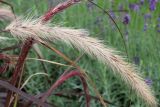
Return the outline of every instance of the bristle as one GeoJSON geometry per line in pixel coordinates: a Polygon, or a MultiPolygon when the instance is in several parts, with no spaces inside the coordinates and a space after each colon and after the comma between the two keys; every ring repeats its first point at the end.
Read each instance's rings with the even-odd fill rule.
{"type": "Polygon", "coordinates": [[[125,61],[123,57],[119,56],[115,50],[107,47],[103,45],[103,41],[93,38],[89,37],[89,32],[83,29],[75,29],[63,27],[50,26],[49,24],[45,24],[41,23],[41,19],[40,18],[36,20],[28,19],[24,21],[24,20],[19,18],[11,23],[10,25],[6,27],[6,31],[9,31],[13,36],[23,40],[29,37],[32,37],[38,40],[40,39],[45,41],[49,40],[56,41],[60,41],[73,46],[78,49],[78,50],[83,51],[87,54],[109,66],[114,72],[114,74],[119,75],[120,75],[125,82],[131,86],[131,88],[135,90],[138,96],[140,96],[148,105],[152,107],[156,107],[157,103],[155,98],[152,93],[150,88],[139,75],[135,66],[126,62],[125,61]]]}

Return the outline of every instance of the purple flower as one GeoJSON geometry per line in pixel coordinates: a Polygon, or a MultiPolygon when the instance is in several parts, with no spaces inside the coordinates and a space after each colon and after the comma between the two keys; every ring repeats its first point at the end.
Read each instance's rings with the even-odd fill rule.
{"type": "Polygon", "coordinates": [[[129,24],[129,23],[131,19],[129,14],[126,14],[123,19],[123,23],[126,25],[129,24]]]}
{"type": "Polygon", "coordinates": [[[147,19],[151,19],[152,18],[151,14],[147,13],[149,14],[145,14],[144,16],[145,22],[147,19]]]}
{"type": "Polygon", "coordinates": [[[160,15],[158,18],[158,22],[160,22],[160,15]]]}
{"type": "Polygon", "coordinates": [[[114,12],[112,11],[111,10],[110,14],[113,19],[117,18],[116,17],[114,12]]]}
{"type": "Polygon", "coordinates": [[[157,27],[157,32],[159,32],[160,34],[160,24],[158,24],[157,27]]]}
{"type": "Polygon", "coordinates": [[[150,0],[150,11],[154,11],[156,8],[156,6],[157,0],[150,0]]]}
{"type": "Polygon", "coordinates": [[[87,5],[87,7],[90,11],[94,9],[94,5],[92,3],[88,2],[87,5]]]}
{"type": "Polygon", "coordinates": [[[122,4],[119,4],[118,8],[120,9],[118,10],[123,10],[124,8],[122,4]]]}
{"type": "Polygon", "coordinates": [[[144,15],[144,29],[142,30],[146,31],[148,27],[148,24],[151,23],[151,18],[152,18],[151,14],[148,13],[144,15]]]}
{"type": "Polygon", "coordinates": [[[156,29],[157,27],[157,32],[159,32],[160,34],[160,20],[159,23],[158,22],[156,29]]]}
{"type": "Polygon", "coordinates": [[[145,81],[147,85],[151,86],[153,83],[153,82],[150,78],[146,78],[145,81]]]}
{"type": "Polygon", "coordinates": [[[145,14],[144,17],[144,23],[145,23],[144,27],[144,31],[146,31],[148,23],[151,23],[151,18],[152,18],[151,14],[147,13],[149,14],[145,14]]]}
{"type": "Polygon", "coordinates": [[[140,4],[143,5],[144,4],[144,0],[140,0],[140,4]]]}
{"type": "Polygon", "coordinates": [[[139,5],[137,4],[129,4],[129,8],[132,10],[137,11],[139,10],[139,5]]]}
{"type": "Polygon", "coordinates": [[[138,11],[139,9],[139,5],[135,4],[133,9],[134,11],[138,11]]]}
{"type": "Polygon", "coordinates": [[[160,15],[157,20],[157,24],[156,28],[157,32],[159,32],[160,34],[160,15]]]}

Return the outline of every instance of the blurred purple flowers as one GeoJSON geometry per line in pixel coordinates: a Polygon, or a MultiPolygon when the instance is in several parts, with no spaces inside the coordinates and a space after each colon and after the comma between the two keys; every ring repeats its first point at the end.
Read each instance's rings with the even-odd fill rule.
{"type": "Polygon", "coordinates": [[[153,83],[153,82],[150,78],[146,78],[145,81],[147,85],[151,86],[153,83]]]}
{"type": "Polygon", "coordinates": [[[160,34],[160,22],[157,26],[157,32],[159,32],[160,34]]]}
{"type": "Polygon", "coordinates": [[[128,13],[126,14],[125,15],[123,19],[123,22],[125,25],[129,24],[129,23],[131,19],[130,15],[128,13]]]}
{"type": "Polygon", "coordinates": [[[158,20],[157,27],[157,32],[159,32],[160,34],[160,17],[159,15],[157,22],[158,20]]]}
{"type": "Polygon", "coordinates": [[[131,10],[138,11],[140,7],[139,6],[138,4],[129,4],[129,7],[131,10]]]}
{"type": "Polygon", "coordinates": [[[143,30],[146,31],[148,27],[148,23],[151,23],[151,18],[152,18],[151,14],[148,13],[144,15],[144,26],[143,30]]]}
{"type": "Polygon", "coordinates": [[[144,4],[144,0],[140,0],[140,4],[143,5],[144,4]]]}
{"type": "Polygon", "coordinates": [[[150,5],[149,4],[150,8],[149,6],[150,11],[154,11],[156,8],[156,3],[159,1],[157,0],[151,0],[149,1],[150,5]]]}
{"type": "Polygon", "coordinates": [[[116,17],[115,13],[112,11],[111,10],[110,14],[113,19],[117,18],[116,17]]]}
{"type": "Polygon", "coordinates": [[[148,18],[150,20],[152,16],[150,15],[152,14],[147,13],[149,14],[145,14],[144,17],[144,18],[146,22],[148,18]]]}
{"type": "Polygon", "coordinates": [[[91,11],[94,9],[94,5],[92,3],[88,2],[86,6],[87,6],[88,10],[91,11]]]}

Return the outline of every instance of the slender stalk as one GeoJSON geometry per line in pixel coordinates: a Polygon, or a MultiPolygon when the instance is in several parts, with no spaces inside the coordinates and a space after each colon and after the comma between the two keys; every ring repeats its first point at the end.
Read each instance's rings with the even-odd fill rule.
{"type": "MultiPolygon", "coordinates": [[[[22,72],[23,66],[25,62],[25,60],[28,54],[30,49],[34,43],[34,40],[32,38],[28,38],[24,43],[23,48],[22,46],[21,52],[19,56],[19,58],[16,65],[14,70],[13,73],[10,83],[14,86],[16,85],[18,79],[21,72],[22,72]]],[[[8,91],[7,97],[5,105],[5,107],[9,107],[10,105],[10,100],[13,94],[13,92],[12,91],[8,91]]]]}
{"type": "Polygon", "coordinates": [[[67,1],[59,4],[55,7],[51,9],[43,16],[42,20],[45,22],[49,20],[56,14],[71,6],[81,1],[82,0],[67,0],[67,1]]]}

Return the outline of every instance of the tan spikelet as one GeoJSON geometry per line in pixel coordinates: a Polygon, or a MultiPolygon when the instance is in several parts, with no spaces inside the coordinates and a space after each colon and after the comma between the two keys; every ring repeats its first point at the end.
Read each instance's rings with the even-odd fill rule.
{"type": "Polygon", "coordinates": [[[14,20],[14,15],[11,10],[3,7],[0,7],[0,20],[5,20],[10,21],[14,20]]]}
{"type": "Polygon", "coordinates": [[[64,27],[50,26],[49,24],[45,24],[41,23],[41,19],[33,20],[29,19],[25,20],[23,20],[19,18],[15,21],[13,21],[10,25],[6,27],[6,30],[10,32],[13,36],[23,40],[29,37],[32,37],[36,39],[47,40],[56,41],[60,41],[73,46],[77,48],[78,50],[83,51],[89,55],[97,59],[107,65],[113,70],[116,75],[120,75],[125,82],[134,89],[138,96],[140,96],[146,103],[147,104],[152,107],[156,107],[157,105],[156,100],[152,93],[150,88],[139,75],[140,74],[136,73],[137,70],[135,66],[124,61],[124,58],[118,55],[116,51],[112,49],[105,46],[102,41],[88,36],[89,34],[86,30],[80,29],[73,29],[64,27]]]}

